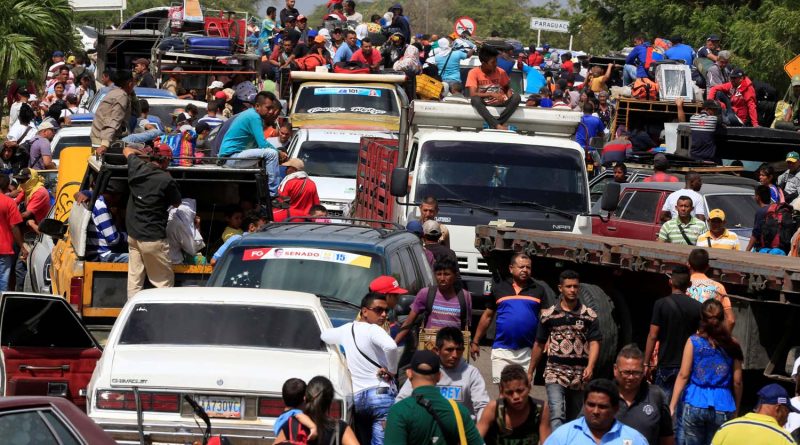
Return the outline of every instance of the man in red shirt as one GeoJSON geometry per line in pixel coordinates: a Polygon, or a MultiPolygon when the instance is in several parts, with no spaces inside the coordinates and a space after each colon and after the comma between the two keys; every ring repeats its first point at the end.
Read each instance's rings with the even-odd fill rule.
{"type": "Polygon", "coordinates": [[[360,62],[369,67],[371,72],[375,73],[379,72],[382,58],[379,52],[373,48],[371,39],[369,37],[365,37],[362,41],[362,45],[360,49],[354,52],[353,56],[351,58],[351,62],[353,61],[360,62]]]}
{"type": "Polygon", "coordinates": [[[679,180],[676,176],[670,175],[666,172],[669,168],[669,161],[663,153],[659,153],[654,156],[653,167],[654,172],[652,176],[645,178],[642,182],[679,182],[679,180]]]}
{"type": "Polygon", "coordinates": [[[292,158],[282,164],[286,169],[286,175],[279,185],[278,191],[278,195],[284,199],[288,198],[289,204],[287,209],[275,209],[273,213],[274,221],[278,222],[294,216],[308,216],[312,206],[320,204],[320,201],[315,183],[310,179],[304,169],[304,165],[303,161],[297,158],[292,158]]]}
{"type": "Polygon", "coordinates": [[[23,221],[15,201],[4,194],[9,191],[10,180],[7,175],[0,175],[0,292],[7,292],[10,277],[10,273],[14,264],[14,242],[20,247],[20,256],[27,257],[28,251],[25,249],[22,234],[18,226],[23,221]]]}
{"type": "Polygon", "coordinates": [[[490,128],[507,130],[505,123],[511,117],[518,107],[521,100],[520,95],[510,88],[508,75],[502,69],[498,69],[497,64],[498,50],[485,44],[479,51],[479,59],[482,65],[470,70],[467,78],[466,85],[470,93],[472,106],[481,117],[486,121],[490,128]],[[496,107],[505,107],[496,119],[488,109],[486,105],[496,107]]]}
{"type": "Polygon", "coordinates": [[[38,232],[38,225],[47,215],[51,207],[50,196],[44,185],[43,179],[34,168],[24,168],[17,177],[22,191],[18,196],[15,202],[19,203],[24,200],[25,210],[20,216],[25,223],[23,237],[26,244],[22,246],[19,258],[16,264],[16,291],[22,291],[27,270],[27,252],[33,243],[38,232]]]}

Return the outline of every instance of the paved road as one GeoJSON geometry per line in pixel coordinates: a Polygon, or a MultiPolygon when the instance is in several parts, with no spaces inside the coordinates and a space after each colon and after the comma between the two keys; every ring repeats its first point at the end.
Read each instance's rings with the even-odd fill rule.
{"type": "MultiPolygon", "coordinates": [[[[499,396],[499,386],[492,383],[491,368],[491,362],[490,358],[491,354],[491,346],[482,346],[480,349],[480,355],[477,361],[471,363],[479,369],[486,383],[487,389],[491,398],[494,399],[499,396]]],[[[534,386],[530,396],[544,401],[546,398],[544,386],[534,386]]]]}

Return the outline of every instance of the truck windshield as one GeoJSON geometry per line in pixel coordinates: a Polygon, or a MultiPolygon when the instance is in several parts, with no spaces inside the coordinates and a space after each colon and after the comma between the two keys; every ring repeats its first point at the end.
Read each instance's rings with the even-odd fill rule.
{"type": "Polygon", "coordinates": [[[706,195],[707,209],[723,209],[726,219],[726,227],[730,229],[745,228],[752,228],[755,218],[755,214],[759,207],[753,198],[751,194],[732,194],[728,195],[706,195]]]}
{"type": "Polygon", "coordinates": [[[311,176],[346,178],[355,179],[360,145],[357,143],[350,143],[330,141],[309,141],[302,144],[297,155],[305,164],[305,171],[311,176]]]}
{"type": "Polygon", "coordinates": [[[527,201],[573,213],[587,212],[587,192],[583,160],[578,152],[572,150],[540,146],[504,143],[491,143],[464,141],[427,141],[422,147],[417,175],[416,197],[434,196],[440,199],[461,199],[496,209],[505,205],[500,202],[527,201]]]}
{"type": "Polygon", "coordinates": [[[294,112],[316,114],[323,113],[350,113],[379,116],[399,116],[396,94],[393,90],[386,88],[364,87],[339,87],[305,86],[300,88],[294,112]]]}
{"type": "Polygon", "coordinates": [[[209,286],[277,289],[311,293],[321,296],[333,297],[358,306],[373,279],[383,274],[383,266],[380,259],[372,255],[339,250],[292,246],[269,247],[240,246],[231,249],[226,253],[210,281],[209,286]]]}
{"type": "Polygon", "coordinates": [[[139,303],[132,311],[120,335],[119,345],[204,345],[307,350],[312,351],[323,351],[324,346],[319,339],[320,331],[319,325],[312,311],[304,309],[257,305],[233,304],[139,303]]]}

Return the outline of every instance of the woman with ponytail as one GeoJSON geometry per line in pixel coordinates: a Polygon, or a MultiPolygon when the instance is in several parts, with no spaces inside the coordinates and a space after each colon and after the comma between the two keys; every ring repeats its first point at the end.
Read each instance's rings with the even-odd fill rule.
{"type": "Polygon", "coordinates": [[[742,368],[743,352],[737,341],[733,339],[725,326],[725,318],[722,305],[718,300],[710,299],[702,304],[701,320],[698,332],[687,340],[683,354],[681,368],[675,383],[670,408],[673,413],[685,389],[684,409],[682,418],[683,426],[683,437],[676,438],[677,444],[692,445],[708,445],[719,427],[725,422],[735,417],[739,407],[742,391],[742,368]]]}
{"type": "MultiPolygon", "coordinates": [[[[331,444],[342,445],[358,445],[358,441],[352,429],[341,419],[329,417],[329,412],[334,398],[334,389],[330,380],[322,376],[318,376],[311,379],[307,385],[305,395],[305,404],[303,411],[314,423],[317,427],[318,435],[313,439],[308,440],[309,444],[327,445],[331,444]]],[[[298,433],[290,430],[290,422],[286,422],[275,440],[274,444],[293,443],[298,433]]]]}

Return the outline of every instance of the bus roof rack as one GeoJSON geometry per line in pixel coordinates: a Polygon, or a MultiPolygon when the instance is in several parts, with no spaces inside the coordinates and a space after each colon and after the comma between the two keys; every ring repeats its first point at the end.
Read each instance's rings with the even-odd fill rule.
{"type": "MultiPolygon", "coordinates": [[[[481,130],[485,129],[485,123],[483,119],[470,104],[416,100],[412,104],[412,114],[411,121],[412,125],[422,127],[436,127],[481,130]]],[[[520,106],[506,123],[509,125],[515,127],[518,132],[547,136],[568,137],[574,135],[579,124],[582,114],[576,111],[567,111],[520,106]]],[[[489,107],[490,112],[495,116],[499,116],[498,108],[489,107]]]]}
{"type": "Polygon", "coordinates": [[[407,80],[404,74],[360,74],[340,73],[320,72],[298,71],[291,71],[291,82],[320,81],[349,82],[360,82],[391,83],[398,84],[403,83],[407,80]]]}

